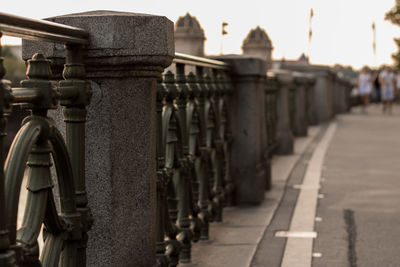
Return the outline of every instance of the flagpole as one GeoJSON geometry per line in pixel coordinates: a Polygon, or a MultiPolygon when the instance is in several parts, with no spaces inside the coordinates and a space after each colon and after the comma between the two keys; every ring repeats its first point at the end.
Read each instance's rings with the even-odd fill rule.
{"type": "Polygon", "coordinates": [[[220,55],[223,55],[223,41],[224,35],[228,34],[228,33],[225,28],[227,25],[228,27],[228,23],[226,22],[222,22],[221,40],[220,49],[220,55]]]}
{"type": "Polygon", "coordinates": [[[308,41],[308,61],[310,64],[311,49],[312,33],[312,19],[314,15],[314,12],[312,7],[310,10],[309,24],[308,41]]]}
{"type": "Polygon", "coordinates": [[[376,52],[376,27],[375,22],[372,23],[373,39],[373,63],[374,67],[377,67],[376,63],[377,59],[376,52]]]}

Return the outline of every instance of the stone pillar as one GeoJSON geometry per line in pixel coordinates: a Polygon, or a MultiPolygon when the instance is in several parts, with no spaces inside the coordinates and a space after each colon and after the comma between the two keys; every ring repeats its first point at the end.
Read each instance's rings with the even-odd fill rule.
{"type": "Polygon", "coordinates": [[[294,149],[294,139],[290,123],[289,104],[289,94],[290,86],[292,86],[293,79],[294,79],[290,71],[280,70],[275,72],[280,85],[278,91],[278,111],[277,134],[277,154],[285,155],[293,153],[294,149]]]}
{"type": "Polygon", "coordinates": [[[336,96],[336,105],[337,107],[336,114],[343,113],[344,113],[347,111],[346,104],[346,81],[342,78],[338,76],[336,79],[336,92],[335,90],[336,96]]]}
{"type": "MultiPolygon", "coordinates": [[[[90,43],[87,47],[85,62],[87,77],[91,82],[93,93],[91,103],[88,109],[88,118],[86,126],[86,185],[90,208],[93,214],[94,224],[90,231],[87,252],[87,266],[155,266],[156,197],[156,80],[171,62],[174,54],[173,23],[165,17],[130,13],[123,13],[108,11],[94,11],[50,18],[48,20],[86,29],[90,34],[90,43]]],[[[25,60],[37,52],[42,52],[57,65],[63,62],[64,54],[63,45],[25,41],[23,45],[23,56],[25,60]]],[[[55,118],[60,129],[64,129],[64,123],[57,112],[55,118]]]]}
{"type": "Polygon", "coordinates": [[[345,93],[344,91],[346,101],[345,108],[346,108],[345,112],[347,112],[351,111],[351,92],[353,87],[352,83],[348,80],[346,80],[344,85],[345,87],[345,93]]]}
{"type": "Polygon", "coordinates": [[[231,172],[235,187],[235,200],[236,204],[260,204],[263,200],[266,184],[266,162],[268,159],[265,153],[267,147],[267,143],[264,94],[266,74],[266,62],[258,58],[233,55],[229,56],[218,57],[218,59],[227,62],[231,67],[234,89],[230,97],[230,119],[232,130],[233,140],[231,150],[231,172]]]}
{"type": "Polygon", "coordinates": [[[307,109],[306,105],[307,99],[306,100],[307,94],[306,96],[307,79],[306,75],[301,73],[295,72],[293,74],[296,87],[295,99],[296,111],[294,121],[294,125],[293,134],[296,136],[307,136],[308,130],[307,109]]]}
{"type": "Polygon", "coordinates": [[[316,80],[315,75],[311,74],[308,74],[307,85],[307,114],[308,124],[311,125],[316,125],[318,124],[317,113],[316,104],[314,103],[318,100],[315,97],[315,84],[316,80]]]}
{"type": "Polygon", "coordinates": [[[328,122],[332,117],[332,105],[334,101],[332,94],[332,84],[329,69],[325,69],[315,73],[316,77],[316,83],[314,89],[314,101],[317,112],[317,119],[318,123],[328,122]]]}

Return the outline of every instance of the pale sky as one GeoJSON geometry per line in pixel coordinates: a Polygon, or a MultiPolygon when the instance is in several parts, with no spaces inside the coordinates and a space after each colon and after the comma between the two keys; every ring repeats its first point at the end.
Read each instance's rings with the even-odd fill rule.
{"type": "MultiPolygon", "coordinates": [[[[395,26],[384,20],[384,15],[394,4],[396,0],[247,0],[243,1],[211,0],[139,0],[107,0],[75,0],[61,1],[39,0],[32,1],[24,0],[13,0],[2,6],[1,12],[9,13],[38,19],[58,15],[94,10],[110,10],[163,15],[175,22],[179,16],[183,16],[188,11],[199,20],[205,32],[207,40],[205,45],[207,54],[219,54],[221,41],[221,24],[224,20],[230,24],[227,28],[228,34],[223,39],[223,53],[241,53],[241,45],[249,30],[259,25],[266,30],[274,45],[273,58],[297,59],[302,52],[308,52],[308,33],[310,8],[314,8],[314,16],[312,21],[313,35],[311,47],[311,62],[318,64],[332,64],[339,63],[359,68],[364,65],[374,65],[374,59],[372,49],[372,22],[375,21],[377,33],[377,51],[376,64],[392,64],[390,54],[396,51],[396,47],[393,41],[393,37],[400,37],[400,27],[395,26]]],[[[3,43],[12,43],[16,41],[5,37],[3,43]]]]}

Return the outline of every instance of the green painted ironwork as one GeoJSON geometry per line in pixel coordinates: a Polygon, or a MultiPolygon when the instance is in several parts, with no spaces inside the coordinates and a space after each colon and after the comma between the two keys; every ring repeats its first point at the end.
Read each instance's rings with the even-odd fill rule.
{"type": "Polygon", "coordinates": [[[233,184],[229,175],[229,145],[231,141],[229,130],[227,106],[227,96],[232,90],[232,85],[226,73],[227,67],[225,63],[181,54],[177,54],[175,61],[176,73],[167,72],[157,86],[157,170],[158,175],[157,192],[157,238],[156,249],[158,266],[175,266],[179,263],[189,263],[191,256],[191,243],[209,239],[209,222],[222,220],[222,209],[224,205],[231,203],[233,188],[233,184]],[[188,64],[196,73],[188,71],[188,64]]]}
{"type": "MultiPolygon", "coordinates": [[[[8,231],[6,214],[7,214],[6,206],[5,189],[5,178],[3,168],[0,171],[0,266],[16,266],[15,257],[15,251],[11,250],[10,245],[9,231],[8,231]]],[[[7,97],[9,95],[10,87],[10,83],[6,80],[3,79],[6,71],[3,64],[3,59],[1,56],[1,44],[0,46],[0,112],[0,147],[3,147],[4,139],[6,135],[6,125],[7,121],[6,118],[9,113],[9,105],[7,97]]],[[[3,149],[0,149],[0,166],[4,166],[4,153],[3,149]]],[[[0,31],[0,39],[2,35],[0,31]]]]}
{"type": "MultiPolygon", "coordinates": [[[[3,151],[0,152],[0,163],[4,165],[4,172],[0,171],[0,266],[86,266],[86,251],[87,233],[92,223],[91,214],[88,206],[85,187],[85,132],[86,108],[91,97],[91,86],[85,79],[85,69],[83,63],[83,44],[88,42],[87,33],[83,30],[59,24],[33,20],[0,13],[0,30],[7,34],[32,39],[66,43],[66,62],[63,73],[64,80],[59,82],[51,81],[52,77],[50,62],[41,54],[36,54],[28,61],[27,79],[21,82],[20,88],[11,88],[8,81],[1,80],[0,89],[0,131],[0,146],[5,135],[6,117],[11,111],[10,105],[19,105],[31,113],[25,118],[15,138],[5,161],[3,151]],[[48,117],[48,110],[57,109],[60,105],[64,106],[63,112],[66,125],[65,141],[52,118],[48,117]],[[21,187],[23,179],[27,179],[27,196],[21,226],[17,226],[21,187]],[[41,253],[39,253],[38,237],[43,226],[44,243],[41,253]],[[52,178],[51,169],[54,164],[55,181],[52,178]],[[53,191],[55,185],[57,189],[58,195],[53,191]]],[[[4,75],[5,71],[0,58],[0,80],[4,75]]]]}

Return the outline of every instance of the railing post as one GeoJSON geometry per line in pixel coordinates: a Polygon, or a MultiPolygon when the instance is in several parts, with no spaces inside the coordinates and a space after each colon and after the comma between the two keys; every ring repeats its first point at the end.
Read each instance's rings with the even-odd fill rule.
{"type": "Polygon", "coordinates": [[[229,96],[229,111],[233,142],[231,148],[231,174],[233,182],[235,185],[234,202],[238,204],[260,204],[264,197],[267,177],[266,172],[266,161],[265,154],[267,142],[265,115],[264,90],[266,74],[266,62],[257,58],[238,56],[217,57],[230,65],[234,87],[233,93],[229,96]]]}
{"type": "Polygon", "coordinates": [[[315,85],[316,79],[314,74],[308,73],[309,77],[307,80],[307,116],[308,124],[311,125],[317,125],[318,123],[317,116],[315,93],[315,85]]]}
{"type": "Polygon", "coordinates": [[[265,101],[267,137],[267,155],[268,159],[267,164],[267,171],[266,190],[270,190],[272,187],[272,176],[271,161],[272,157],[276,150],[277,145],[276,138],[277,109],[277,96],[278,84],[277,79],[272,72],[268,72],[267,77],[265,88],[265,101]]]}
{"type": "Polygon", "coordinates": [[[294,139],[290,119],[290,108],[289,99],[290,87],[293,86],[293,78],[292,74],[288,71],[283,70],[275,73],[277,76],[279,84],[278,97],[277,101],[278,109],[277,135],[277,154],[292,154],[294,147],[294,139]]]}
{"type": "Polygon", "coordinates": [[[293,132],[295,136],[307,136],[308,130],[307,110],[306,103],[307,91],[306,93],[307,87],[307,78],[305,74],[299,73],[293,73],[294,77],[296,86],[295,100],[296,110],[294,121],[294,125],[293,132]]]}
{"type": "Polygon", "coordinates": [[[314,103],[316,110],[317,123],[322,123],[328,121],[332,118],[332,107],[334,99],[332,93],[332,87],[331,74],[329,68],[321,67],[314,73],[316,77],[316,81],[314,89],[314,103]]]}
{"type": "MultiPolygon", "coordinates": [[[[90,104],[87,109],[88,117],[86,128],[86,189],[94,221],[87,247],[87,266],[154,266],[156,262],[156,140],[156,85],[163,69],[171,63],[174,54],[173,33],[173,23],[164,17],[158,16],[102,11],[94,11],[51,18],[48,20],[86,29],[90,35],[90,44],[86,47],[85,56],[86,78],[91,81],[93,96],[90,104]]],[[[23,46],[23,58],[28,58],[35,52],[42,52],[56,64],[62,61],[63,51],[58,44],[48,44],[24,41],[23,46]]],[[[61,117],[56,117],[57,124],[63,127],[64,123],[61,117]]]]}

